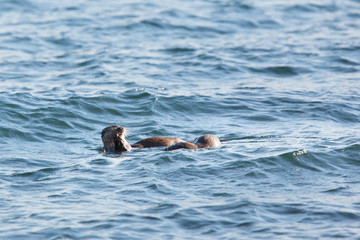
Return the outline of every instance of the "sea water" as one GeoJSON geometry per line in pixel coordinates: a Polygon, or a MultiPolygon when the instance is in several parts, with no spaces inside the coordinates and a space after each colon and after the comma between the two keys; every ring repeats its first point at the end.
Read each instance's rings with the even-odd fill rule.
{"type": "Polygon", "coordinates": [[[287,239],[360,238],[360,0],[285,1],[207,0],[140,1],[136,0],[81,1],[1,0],[0,8],[0,239],[287,239]],[[101,129],[115,124],[127,127],[127,140],[131,143],[150,136],[170,136],[190,140],[208,133],[229,141],[217,148],[164,152],[163,148],[139,149],[121,154],[107,154],[102,151],[101,129]]]}

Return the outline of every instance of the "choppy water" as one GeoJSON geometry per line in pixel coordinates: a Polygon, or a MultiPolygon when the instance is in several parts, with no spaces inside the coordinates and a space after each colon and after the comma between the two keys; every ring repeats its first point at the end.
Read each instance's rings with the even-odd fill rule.
{"type": "Polygon", "coordinates": [[[360,0],[286,1],[197,0],[193,1],[85,1],[1,0],[0,8],[0,239],[273,239],[360,238],[360,0]],[[120,155],[102,153],[101,129],[113,123],[127,127],[129,143],[154,135],[175,136],[189,140],[207,132],[228,140],[218,149],[184,150],[165,152],[161,148],[138,150],[120,155]]]}

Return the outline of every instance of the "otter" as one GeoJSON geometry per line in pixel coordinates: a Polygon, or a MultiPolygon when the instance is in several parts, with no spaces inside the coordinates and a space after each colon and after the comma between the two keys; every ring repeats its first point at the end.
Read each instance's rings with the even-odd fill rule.
{"type": "Polygon", "coordinates": [[[119,152],[130,151],[134,148],[147,148],[164,146],[165,147],[170,146],[176,143],[183,142],[181,139],[172,137],[161,137],[159,136],[147,138],[137,142],[135,144],[131,145],[127,142],[125,138],[126,128],[119,126],[116,125],[107,127],[102,130],[102,139],[104,146],[105,152],[119,152]]]}
{"type": "Polygon", "coordinates": [[[113,125],[103,129],[101,134],[105,152],[121,152],[130,151],[134,148],[166,147],[165,151],[170,151],[182,148],[191,149],[195,149],[213,147],[217,147],[221,145],[220,140],[216,137],[212,135],[208,134],[195,139],[193,142],[189,141],[185,141],[181,139],[172,137],[161,137],[159,136],[147,138],[139,141],[131,145],[127,142],[125,138],[126,128],[117,125],[113,125]]]}
{"type": "Polygon", "coordinates": [[[135,148],[147,148],[163,146],[170,146],[177,143],[184,142],[181,139],[172,137],[164,137],[157,136],[153,137],[147,138],[137,142],[131,146],[135,148]]]}
{"type": "Polygon", "coordinates": [[[124,127],[118,126],[111,126],[104,128],[101,135],[103,144],[104,144],[104,151],[107,152],[118,152],[131,151],[132,149],[131,145],[126,141],[125,136],[126,130],[124,127]]]}
{"type": "Polygon", "coordinates": [[[221,146],[221,141],[215,136],[208,134],[206,134],[206,135],[198,137],[192,142],[179,142],[172,145],[166,148],[165,151],[170,151],[182,148],[189,149],[195,149],[204,148],[217,147],[221,146]]]}

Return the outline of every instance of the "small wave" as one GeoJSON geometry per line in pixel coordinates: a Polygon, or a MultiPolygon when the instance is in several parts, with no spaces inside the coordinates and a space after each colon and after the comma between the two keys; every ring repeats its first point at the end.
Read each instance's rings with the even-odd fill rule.
{"type": "Polygon", "coordinates": [[[360,63],[355,60],[351,60],[347,58],[343,57],[335,57],[337,58],[333,60],[343,64],[353,66],[359,66],[360,64],[360,63]]]}
{"type": "Polygon", "coordinates": [[[143,29],[143,28],[147,29],[152,28],[155,30],[159,29],[160,30],[170,30],[174,31],[178,30],[187,32],[188,33],[209,33],[226,34],[233,33],[234,31],[228,27],[220,28],[216,26],[208,27],[210,26],[193,25],[179,24],[171,23],[159,18],[153,18],[149,19],[144,19],[138,22],[134,22],[130,23],[122,27],[130,30],[143,29]]]}
{"type": "Polygon", "coordinates": [[[41,134],[34,134],[34,132],[32,131],[26,130],[23,128],[19,126],[19,128],[7,127],[0,127],[0,133],[2,137],[9,139],[15,139],[32,142],[40,142],[44,141],[41,139],[41,134]]]}
{"type": "Polygon", "coordinates": [[[343,190],[347,190],[349,188],[345,187],[335,187],[337,188],[333,188],[326,190],[322,191],[325,193],[332,193],[336,194],[343,191],[343,190]]]}
{"type": "Polygon", "coordinates": [[[192,53],[196,51],[196,49],[187,47],[171,47],[173,48],[169,48],[162,50],[168,53],[175,54],[179,54],[183,55],[185,52],[185,54],[190,53],[192,53]]]}
{"type": "Polygon", "coordinates": [[[255,6],[249,3],[244,2],[242,1],[230,0],[228,1],[221,1],[220,0],[219,5],[220,3],[223,8],[228,8],[235,11],[241,9],[241,10],[245,10],[247,11],[256,9],[255,6]]]}
{"type": "Polygon", "coordinates": [[[302,150],[301,150],[293,152],[293,155],[296,156],[302,155],[307,153],[308,152],[304,149],[302,150]]]}
{"type": "Polygon", "coordinates": [[[277,120],[276,116],[267,115],[263,114],[254,114],[256,115],[245,116],[244,118],[251,121],[255,121],[268,122],[277,121],[278,119],[277,120]]]}
{"type": "Polygon", "coordinates": [[[34,181],[44,181],[50,179],[50,176],[54,175],[59,169],[60,168],[43,168],[35,171],[16,173],[12,174],[13,177],[19,177],[28,179],[34,181]]]}
{"type": "Polygon", "coordinates": [[[332,12],[339,10],[340,9],[334,2],[331,4],[296,4],[289,7],[286,7],[285,11],[297,13],[302,12],[309,13],[332,12]]]}
{"type": "Polygon", "coordinates": [[[80,45],[75,43],[75,42],[68,38],[63,37],[59,38],[51,37],[49,37],[44,40],[47,41],[47,42],[55,45],[60,47],[73,48],[79,48],[82,46],[80,45]]]}
{"type": "Polygon", "coordinates": [[[275,67],[257,68],[250,68],[248,69],[254,72],[259,72],[271,74],[283,76],[293,76],[298,75],[298,71],[296,68],[288,66],[279,66],[275,67]]]}
{"type": "Polygon", "coordinates": [[[350,221],[358,220],[360,219],[360,215],[356,213],[352,212],[342,211],[323,211],[319,210],[319,211],[307,211],[308,217],[303,220],[305,222],[309,221],[330,219],[335,222],[350,221]]]}
{"type": "Polygon", "coordinates": [[[31,1],[25,0],[5,0],[1,2],[2,6],[0,11],[6,12],[13,11],[15,12],[20,10],[18,9],[20,9],[23,11],[33,9],[37,9],[37,6],[33,3],[31,1]]]}
{"type": "MultiPolygon", "coordinates": [[[[111,165],[109,166],[113,165],[113,162],[109,161],[109,159],[101,158],[97,158],[92,160],[88,163],[92,165],[108,166],[111,165]]],[[[97,150],[100,152],[103,152],[103,148],[101,147],[100,146],[97,150]]]]}
{"type": "Polygon", "coordinates": [[[326,171],[333,168],[331,164],[326,162],[323,158],[318,158],[315,153],[310,153],[305,150],[298,150],[291,152],[283,153],[276,156],[261,158],[257,159],[257,162],[267,168],[269,168],[264,166],[274,167],[275,166],[279,167],[280,169],[285,168],[289,166],[297,168],[311,171],[318,172],[326,171]]]}
{"type": "Polygon", "coordinates": [[[353,144],[342,148],[336,149],[331,153],[335,153],[333,157],[334,159],[338,159],[342,161],[337,161],[336,164],[343,168],[347,168],[350,166],[359,166],[360,164],[359,151],[360,153],[360,144],[353,144]]]}

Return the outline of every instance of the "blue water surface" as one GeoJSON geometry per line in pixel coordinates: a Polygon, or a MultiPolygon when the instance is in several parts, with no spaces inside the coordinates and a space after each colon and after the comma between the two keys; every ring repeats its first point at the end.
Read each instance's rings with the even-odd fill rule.
{"type": "Polygon", "coordinates": [[[287,239],[360,238],[360,0],[285,1],[207,0],[139,1],[135,0],[81,1],[1,0],[0,8],[0,239],[287,239]],[[150,136],[170,136],[190,140],[208,133],[227,140],[218,148],[164,152],[163,148],[139,149],[122,154],[107,154],[102,151],[101,130],[113,123],[127,128],[127,140],[131,143],[150,136]]]}

